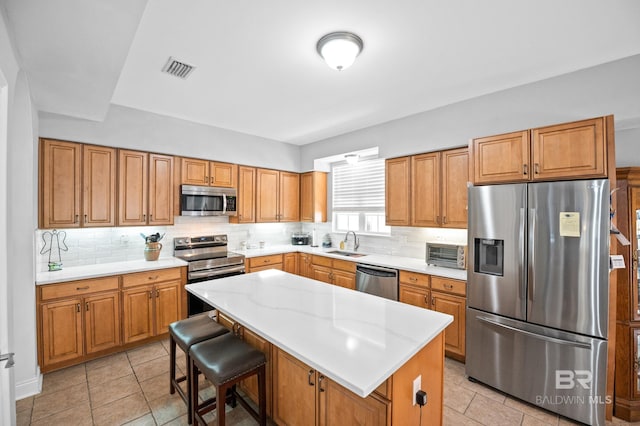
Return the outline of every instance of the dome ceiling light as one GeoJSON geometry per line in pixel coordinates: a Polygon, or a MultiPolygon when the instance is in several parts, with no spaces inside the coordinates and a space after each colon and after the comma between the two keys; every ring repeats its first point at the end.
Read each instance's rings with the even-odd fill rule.
{"type": "Polygon", "coordinates": [[[317,44],[317,53],[324,59],[328,66],[339,71],[346,69],[354,63],[355,59],[363,49],[363,42],[361,38],[354,34],[349,32],[333,32],[322,37],[317,44]]]}

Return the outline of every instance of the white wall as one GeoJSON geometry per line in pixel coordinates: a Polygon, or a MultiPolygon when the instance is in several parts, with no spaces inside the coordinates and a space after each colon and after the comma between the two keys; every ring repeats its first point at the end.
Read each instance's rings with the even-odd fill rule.
{"type": "Polygon", "coordinates": [[[300,147],[254,136],[177,119],[120,106],[112,105],[104,122],[96,122],[40,111],[39,118],[40,123],[39,136],[117,147],[215,160],[268,168],[273,168],[292,171],[299,171],[300,147]]]}
{"type": "Polygon", "coordinates": [[[11,37],[6,24],[4,9],[0,9],[0,67],[8,82],[9,92],[7,163],[6,175],[7,189],[7,228],[0,231],[5,234],[12,247],[7,252],[7,279],[9,288],[12,324],[13,349],[16,354],[15,374],[16,386],[16,398],[20,398],[38,392],[41,378],[36,358],[34,262],[33,232],[36,226],[35,214],[36,210],[36,171],[37,157],[34,150],[37,124],[35,120],[35,110],[32,104],[28,82],[24,74],[20,69],[15,54],[10,43],[11,37]]]}
{"type": "MultiPolygon", "coordinates": [[[[472,99],[303,146],[301,152],[301,168],[305,170],[313,168],[313,159],[378,146],[380,157],[386,158],[467,145],[469,139],[605,115],[613,114],[616,122],[623,124],[633,120],[637,125],[640,111],[640,54],[632,57],[580,71],[472,99]]],[[[632,150],[625,135],[620,135],[621,151],[628,154],[623,160],[627,164],[640,165],[640,149],[632,150]]]]}
{"type": "MultiPolygon", "coordinates": [[[[618,167],[623,167],[640,166],[640,128],[634,128],[632,129],[627,129],[619,131],[616,131],[616,163],[618,167]]],[[[636,102],[640,103],[640,97],[636,102]]]]}

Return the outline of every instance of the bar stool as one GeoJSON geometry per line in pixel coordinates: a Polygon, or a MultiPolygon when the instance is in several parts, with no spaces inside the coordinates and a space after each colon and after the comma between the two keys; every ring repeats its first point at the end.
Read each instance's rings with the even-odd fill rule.
{"type": "Polygon", "coordinates": [[[204,423],[203,415],[217,408],[217,426],[225,426],[225,403],[229,395],[233,401],[238,400],[241,404],[262,426],[266,425],[267,418],[266,411],[266,359],[264,354],[232,334],[226,334],[217,338],[202,342],[191,346],[190,352],[191,364],[190,371],[192,387],[192,416],[195,424],[204,423]],[[235,385],[242,380],[255,374],[258,376],[259,398],[259,414],[235,390],[235,385]],[[200,371],[215,387],[218,400],[214,397],[198,405],[198,375],[200,371]]]}
{"type": "Polygon", "coordinates": [[[187,406],[188,410],[188,424],[192,423],[192,414],[190,409],[192,396],[191,376],[187,372],[184,376],[176,377],[176,345],[179,346],[186,356],[186,368],[189,369],[190,363],[189,349],[194,344],[229,333],[229,330],[216,322],[205,313],[169,324],[170,348],[170,394],[174,394],[176,390],[187,406]],[[186,394],[178,384],[186,380],[187,382],[187,389],[186,394]]]}

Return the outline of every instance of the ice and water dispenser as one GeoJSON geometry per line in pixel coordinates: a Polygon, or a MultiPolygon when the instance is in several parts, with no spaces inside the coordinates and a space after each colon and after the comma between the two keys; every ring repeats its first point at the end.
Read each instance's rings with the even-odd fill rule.
{"type": "Polygon", "coordinates": [[[482,273],[491,275],[504,276],[504,240],[493,239],[475,238],[474,241],[474,271],[477,273],[482,273]]]}

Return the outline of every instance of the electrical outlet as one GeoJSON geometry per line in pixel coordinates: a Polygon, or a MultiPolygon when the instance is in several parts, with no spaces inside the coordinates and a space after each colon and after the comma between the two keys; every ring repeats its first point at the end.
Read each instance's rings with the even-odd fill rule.
{"type": "Polygon", "coordinates": [[[412,398],[414,407],[417,404],[416,399],[416,394],[421,388],[421,374],[414,379],[413,384],[412,398]]]}

